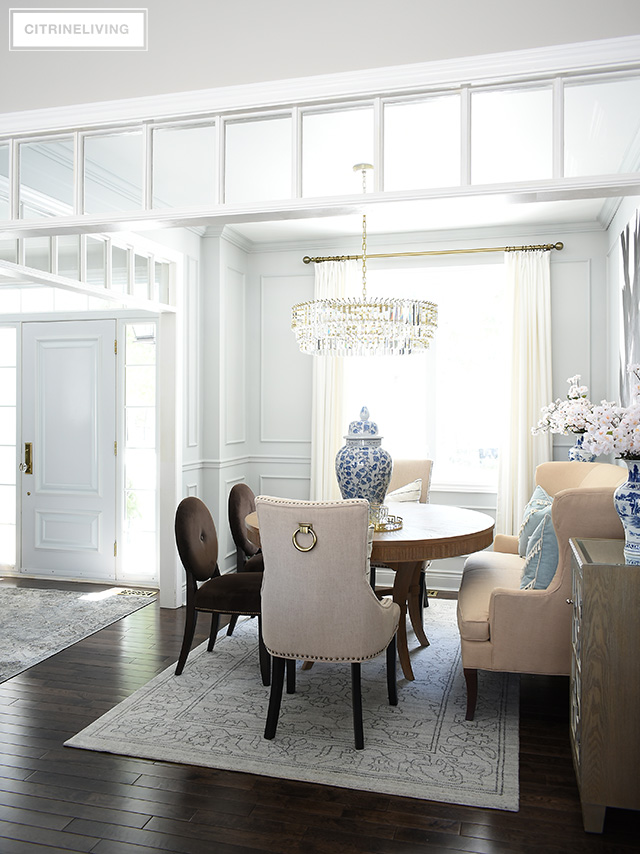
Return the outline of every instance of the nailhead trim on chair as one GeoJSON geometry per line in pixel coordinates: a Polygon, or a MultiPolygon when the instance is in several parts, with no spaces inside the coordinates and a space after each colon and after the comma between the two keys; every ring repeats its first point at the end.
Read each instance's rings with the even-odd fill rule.
{"type": "Polygon", "coordinates": [[[365,499],[348,499],[342,500],[338,499],[330,501],[322,501],[314,502],[302,500],[297,500],[273,498],[269,496],[256,496],[262,500],[266,500],[271,504],[284,504],[288,506],[301,506],[308,507],[311,503],[315,506],[345,506],[354,505],[358,506],[362,504],[365,499]]]}
{"type": "Polygon", "coordinates": [[[310,655],[306,653],[301,653],[293,654],[291,653],[277,652],[265,645],[268,652],[273,656],[281,658],[310,661],[345,662],[354,662],[370,660],[382,654],[387,648],[387,646],[372,654],[365,657],[355,659],[350,657],[327,657],[314,655],[310,655]]]}

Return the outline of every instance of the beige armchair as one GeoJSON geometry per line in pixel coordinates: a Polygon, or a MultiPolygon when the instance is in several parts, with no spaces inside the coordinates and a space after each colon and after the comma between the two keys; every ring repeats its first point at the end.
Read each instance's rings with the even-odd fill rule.
{"type": "Polygon", "coordinates": [[[262,630],[265,646],[272,654],[272,686],[264,738],[274,739],[278,722],[286,663],[287,667],[287,694],[295,691],[295,660],[351,663],[353,722],[356,749],[364,747],[360,677],[360,663],[386,652],[387,656],[387,685],[390,705],[397,704],[395,669],[396,648],[395,638],[400,612],[399,606],[390,600],[379,601],[369,583],[369,504],[363,499],[329,502],[294,501],[262,496],[256,499],[264,566],[262,594],[262,630]]]}
{"type": "Polygon", "coordinates": [[[571,610],[567,603],[571,596],[571,554],[568,539],[578,537],[605,538],[624,538],[623,528],[613,505],[613,491],[626,477],[626,471],[617,465],[575,462],[547,462],[536,468],[536,483],[554,498],[551,515],[558,543],[558,566],[547,589],[519,589],[525,559],[518,555],[518,537],[496,535],[493,552],[479,552],[469,556],[465,563],[458,599],[457,615],[461,639],[462,659],[467,688],[467,721],[474,718],[477,695],[477,670],[556,675],[568,675],[570,670],[571,610]]]}

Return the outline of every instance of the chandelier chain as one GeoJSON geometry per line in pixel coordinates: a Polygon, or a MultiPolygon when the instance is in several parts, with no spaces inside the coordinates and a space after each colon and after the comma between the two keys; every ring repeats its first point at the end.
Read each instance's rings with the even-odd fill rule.
{"type": "Polygon", "coordinates": [[[366,219],[366,215],[363,215],[363,225],[362,248],[362,296],[363,300],[366,300],[366,250],[367,242],[366,219]]]}
{"type": "MultiPolygon", "coordinates": [[[[366,301],[366,246],[367,242],[366,221],[366,215],[363,215],[362,257],[362,295],[363,301],[366,301]]],[[[367,194],[367,169],[370,168],[369,164],[362,164],[362,190],[363,194],[367,194]]]]}

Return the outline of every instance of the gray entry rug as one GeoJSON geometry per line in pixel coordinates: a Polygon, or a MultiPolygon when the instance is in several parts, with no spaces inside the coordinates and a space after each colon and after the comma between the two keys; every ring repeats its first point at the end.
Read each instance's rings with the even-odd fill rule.
{"type": "Polygon", "coordinates": [[[121,588],[112,588],[106,591],[83,592],[15,587],[0,587],[0,612],[2,616],[0,628],[0,683],[5,681],[153,601],[155,597],[144,592],[132,593],[121,588]]]}
{"type": "MultiPolygon", "coordinates": [[[[454,602],[435,599],[425,611],[425,629],[432,645],[412,653],[415,682],[398,679],[399,706],[390,708],[387,701],[384,655],[362,665],[365,749],[358,751],[353,747],[350,666],[317,663],[309,670],[296,669],[296,695],[284,693],[277,733],[273,742],[263,738],[269,692],[259,677],[255,619],[239,621],[232,638],[221,633],[211,654],[204,643],[191,653],[182,676],[176,677],[172,666],[70,740],[67,746],[149,759],[244,772],[444,802],[516,811],[518,807],[519,687],[518,677],[484,672],[479,673],[479,698],[475,721],[465,722],[466,693],[462,673],[454,602]]],[[[410,649],[416,638],[410,633],[410,649]]]]}

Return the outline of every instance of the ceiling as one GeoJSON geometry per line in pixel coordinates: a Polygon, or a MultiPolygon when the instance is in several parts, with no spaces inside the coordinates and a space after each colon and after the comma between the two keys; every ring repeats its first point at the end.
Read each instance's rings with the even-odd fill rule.
{"type": "MultiPolygon", "coordinates": [[[[362,209],[367,213],[367,238],[384,235],[498,228],[507,231],[528,231],[533,229],[542,233],[571,224],[572,229],[606,229],[615,210],[615,200],[602,198],[520,203],[515,203],[505,196],[491,195],[402,202],[379,203],[362,209]]],[[[347,215],[275,220],[263,222],[233,223],[233,230],[255,244],[283,243],[304,241],[319,242],[349,238],[358,239],[357,252],[363,223],[359,212],[347,215]]],[[[548,235],[548,241],[562,240],[562,233],[548,235]]]]}

